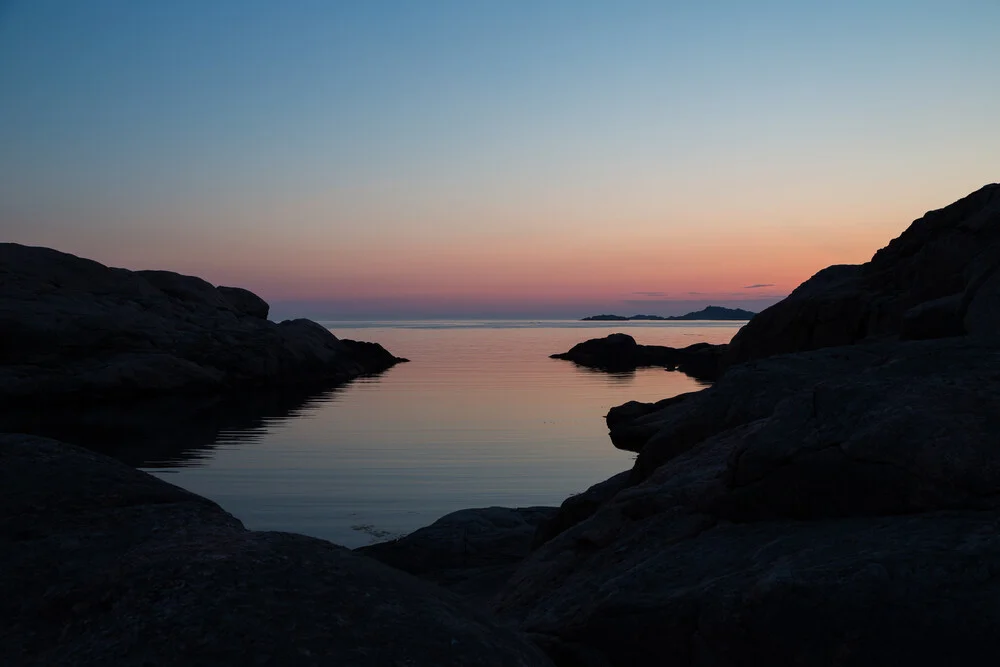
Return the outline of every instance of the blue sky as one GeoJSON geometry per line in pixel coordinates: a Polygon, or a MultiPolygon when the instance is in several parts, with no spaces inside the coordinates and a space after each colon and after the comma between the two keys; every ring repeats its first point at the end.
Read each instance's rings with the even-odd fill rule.
{"type": "Polygon", "coordinates": [[[672,303],[703,291],[708,299],[761,298],[739,293],[744,285],[773,283],[775,299],[822,266],[837,261],[862,261],[917,217],[996,179],[1000,162],[999,3],[993,0],[830,2],[422,2],[9,0],[0,4],[0,224],[4,239],[49,246],[132,268],[170,268],[252,288],[272,301],[327,302],[332,310],[441,313],[531,311],[625,308],[632,292],[663,291],[672,303]]]}

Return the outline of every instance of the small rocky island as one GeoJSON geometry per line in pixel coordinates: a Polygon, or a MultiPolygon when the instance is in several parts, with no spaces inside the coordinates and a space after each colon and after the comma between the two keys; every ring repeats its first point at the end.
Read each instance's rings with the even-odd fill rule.
{"type": "Polygon", "coordinates": [[[632,336],[622,333],[615,333],[599,339],[593,339],[577,344],[566,353],[551,354],[550,358],[568,360],[582,366],[614,373],[631,371],[641,367],[661,366],[669,370],[677,370],[703,381],[714,381],[719,375],[722,356],[728,346],[698,343],[682,348],[652,345],[639,345],[632,336]]]}
{"type": "Polygon", "coordinates": [[[605,314],[584,317],[580,321],[683,321],[687,320],[720,321],[743,321],[751,319],[757,313],[738,308],[730,308],[710,305],[704,309],[677,316],[662,316],[639,314],[628,316],[605,314]]]}
{"type": "MultiPolygon", "coordinates": [[[[991,664],[1000,652],[1000,283],[1000,185],[990,185],[945,208],[929,212],[863,265],[826,268],[744,326],[720,357],[721,377],[709,388],[651,403],[629,402],[606,415],[614,444],[639,453],[633,467],[552,508],[463,510],[398,540],[354,552],[300,535],[248,531],[215,504],[90,451],[33,436],[0,435],[0,628],[0,665],[169,665],[210,664],[497,665],[576,667],[807,665],[853,667],[991,664]]],[[[112,351],[87,338],[87,344],[66,360],[87,369],[87,358],[112,351]]],[[[33,362],[44,379],[55,374],[38,348],[33,362]]],[[[30,381],[30,368],[8,353],[3,360],[30,381]]],[[[59,340],[59,325],[49,334],[38,318],[35,332],[59,340]]],[[[31,291],[47,304],[41,277],[31,291]]],[[[20,334],[10,339],[32,351],[20,334]]]]}

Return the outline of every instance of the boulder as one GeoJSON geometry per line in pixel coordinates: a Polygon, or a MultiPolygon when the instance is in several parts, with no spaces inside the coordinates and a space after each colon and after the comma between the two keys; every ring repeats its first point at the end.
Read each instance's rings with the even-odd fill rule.
{"type": "Polygon", "coordinates": [[[942,342],[902,345],[886,363],[857,373],[821,379],[782,399],[733,449],[726,474],[727,493],[718,499],[713,512],[740,521],[771,517],[813,519],[829,517],[901,514],[957,509],[982,510],[1000,508],[1000,446],[1000,420],[1000,349],[953,338],[942,342]]]}
{"type": "Polygon", "coordinates": [[[348,665],[448,665],[539,666],[551,664],[529,640],[438,588],[328,542],[287,533],[251,532],[213,503],[108,458],[58,442],[27,436],[0,436],[0,612],[0,665],[198,665],[203,664],[348,665]]]}
{"type": "Polygon", "coordinates": [[[249,290],[237,287],[218,286],[217,290],[234,310],[242,314],[267,320],[269,312],[269,305],[261,298],[249,290]]]}
{"type": "Polygon", "coordinates": [[[859,266],[837,266],[825,268],[792,292],[787,298],[757,315],[737,333],[723,357],[723,367],[776,354],[843,345],[881,338],[934,338],[965,334],[996,335],[997,320],[985,313],[995,313],[1000,290],[993,276],[1000,265],[1000,184],[989,185],[942,209],[929,212],[873,256],[869,262],[859,266]]]}
{"type": "Polygon", "coordinates": [[[203,391],[310,383],[328,385],[385,369],[401,361],[377,345],[341,341],[320,325],[303,319],[277,324],[266,320],[267,304],[253,293],[237,288],[217,288],[202,279],[164,271],[132,271],[116,269],[54,250],[0,243],[0,399],[10,402],[119,398],[152,393],[203,391]]]}
{"type": "Polygon", "coordinates": [[[993,339],[1000,338],[1000,262],[977,280],[973,288],[968,290],[965,300],[967,305],[963,313],[965,329],[972,335],[982,338],[993,339]]]}
{"type": "Polygon", "coordinates": [[[370,557],[426,580],[431,581],[464,597],[485,603],[501,588],[517,565],[530,552],[536,529],[540,523],[553,516],[556,508],[546,507],[509,508],[492,507],[457,511],[440,518],[432,524],[401,538],[364,547],[356,550],[370,557]]]}
{"type": "Polygon", "coordinates": [[[900,325],[899,337],[904,340],[914,340],[940,338],[962,335],[966,331],[962,321],[963,307],[963,294],[955,294],[924,302],[906,311],[903,315],[900,325]]]}
{"type": "Polygon", "coordinates": [[[552,514],[539,524],[533,538],[533,546],[537,547],[592,515],[598,508],[612,498],[620,491],[629,485],[631,474],[629,470],[623,472],[590,487],[584,492],[570,496],[561,504],[557,511],[552,514]]]}

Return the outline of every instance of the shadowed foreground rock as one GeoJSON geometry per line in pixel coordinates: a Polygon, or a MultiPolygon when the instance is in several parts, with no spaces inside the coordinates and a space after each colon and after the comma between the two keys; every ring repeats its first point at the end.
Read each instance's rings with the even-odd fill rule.
{"type": "Polygon", "coordinates": [[[364,547],[356,550],[384,563],[438,584],[466,598],[487,602],[499,591],[516,567],[530,552],[538,525],[555,514],[555,507],[508,508],[491,507],[479,509],[465,509],[446,515],[432,524],[401,538],[364,547]]]}
{"type": "Polygon", "coordinates": [[[570,526],[544,543],[520,566],[498,598],[497,610],[520,621],[560,664],[628,665],[657,664],[650,656],[668,656],[675,665],[807,664],[812,665],[981,664],[1000,652],[1000,637],[991,629],[1000,619],[1000,348],[988,342],[957,339],[876,344],[774,357],[731,369],[716,385],[637,418],[648,437],[626,485],[616,484],[579,516],[558,513],[570,526]]]}
{"type": "Polygon", "coordinates": [[[213,503],[102,456],[64,444],[30,436],[0,435],[0,665],[372,665],[443,665],[538,666],[551,664],[534,646],[515,631],[501,627],[442,590],[328,542],[287,533],[251,532],[213,503]]]}
{"type": "Polygon", "coordinates": [[[379,345],[339,340],[318,323],[302,319],[274,323],[267,320],[268,304],[246,289],[213,286],[202,279],[164,271],[131,271],[113,268],[51,249],[0,243],[0,400],[102,399],[145,394],[299,384],[332,384],[385,369],[400,361],[379,345]]]}
{"type": "Polygon", "coordinates": [[[632,370],[641,367],[660,366],[673,370],[679,370],[699,380],[710,381],[718,378],[721,358],[726,346],[699,343],[683,348],[637,344],[633,337],[623,333],[615,333],[599,339],[591,339],[578,344],[565,353],[553,354],[550,358],[568,360],[582,366],[613,372],[632,370]]]}

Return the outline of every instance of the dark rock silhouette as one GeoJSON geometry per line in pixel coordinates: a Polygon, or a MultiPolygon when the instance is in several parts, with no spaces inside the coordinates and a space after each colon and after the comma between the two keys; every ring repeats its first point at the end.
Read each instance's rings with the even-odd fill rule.
{"type": "Polygon", "coordinates": [[[671,320],[748,320],[754,317],[756,313],[744,309],[736,308],[729,308],[709,305],[704,309],[678,316],[671,316],[666,319],[671,320]]]}
{"type": "Polygon", "coordinates": [[[629,486],[631,474],[628,470],[599,483],[594,485],[582,493],[571,496],[562,503],[556,512],[547,517],[539,524],[532,541],[533,547],[538,547],[569,528],[592,515],[602,505],[623,489],[629,486]]]}
{"type": "MultiPolygon", "coordinates": [[[[835,519],[822,522],[783,520],[734,524],[678,507],[672,511],[651,500],[622,497],[598,515],[552,541],[523,564],[495,605],[501,614],[518,619],[560,665],[658,665],[666,655],[674,665],[916,665],[988,663],[1000,648],[1000,641],[991,630],[1000,614],[997,585],[989,564],[1000,558],[1000,522],[995,514],[968,512],[835,519]]],[[[654,498],[671,492],[662,486],[636,489],[654,498]]]]}
{"type": "Polygon", "coordinates": [[[622,333],[615,333],[599,339],[593,339],[577,344],[567,352],[550,355],[551,358],[568,360],[582,366],[613,372],[632,370],[641,367],[660,366],[673,370],[679,370],[699,380],[708,381],[714,380],[719,375],[720,359],[725,346],[699,343],[683,348],[674,348],[663,346],[638,345],[632,336],[622,333]]]}
{"type": "Polygon", "coordinates": [[[738,308],[733,309],[724,307],[710,305],[703,309],[678,316],[662,316],[639,314],[628,317],[624,316],[605,314],[585,317],[580,321],[664,321],[697,320],[741,321],[751,319],[757,313],[738,308]]]}
{"type": "Polygon", "coordinates": [[[492,507],[461,510],[447,515],[430,525],[401,538],[360,548],[357,551],[392,566],[440,585],[469,599],[486,603],[499,591],[516,567],[530,553],[537,526],[555,513],[555,508],[547,507],[510,508],[492,507]]]}
{"type": "Polygon", "coordinates": [[[216,289],[236,311],[249,316],[263,319],[267,319],[269,312],[269,306],[267,302],[248,290],[242,288],[234,287],[219,286],[216,289]]]}
{"type": "Polygon", "coordinates": [[[246,531],[238,521],[211,502],[103,456],[57,442],[29,436],[0,436],[0,555],[0,664],[9,665],[303,665],[543,666],[552,664],[524,635],[500,625],[443,590],[329,542],[287,533],[246,531]]]}
{"type": "Polygon", "coordinates": [[[735,335],[725,359],[727,365],[780,353],[851,344],[866,340],[884,338],[925,339],[967,334],[993,336],[999,331],[1000,255],[1000,184],[991,184],[942,209],[928,212],[865,264],[835,266],[824,269],[797,288],[789,297],[757,315],[735,335]]]}
{"type": "Polygon", "coordinates": [[[343,381],[362,374],[381,371],[400,361],[378,345],[339,340],[323,327],[306,319],[274,323],[267,320],[267,304],[257,296],[240,288],[217,288],[199,278],[163,271],[131,271],[113,268],[51,249],[0,243],[0,398],[6,401],[119,398],[145,393],[224,390],[229,388],[343,381]]]}

